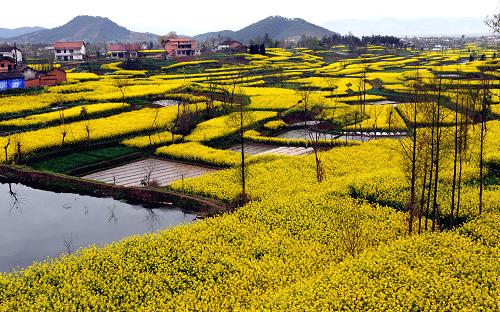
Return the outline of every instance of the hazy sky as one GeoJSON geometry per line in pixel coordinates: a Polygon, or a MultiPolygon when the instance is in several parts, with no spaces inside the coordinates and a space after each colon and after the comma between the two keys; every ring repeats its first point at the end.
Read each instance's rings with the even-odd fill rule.
{"type": "Polygon", "coordinates": [[[229,0],[198,0],[170,1],[166,0],[122,1],[90,0],[71,2],[56,0],[50,1],[22,0],[22,13],[2,14],[0,18],[0,28],[12,28],[24,26],[40,26],[50,28],[62,25],[77,15],[87,15],[104,16],[134,31],[149,32],[160,34],[173,30],[186,35],[192,35],[204,32],[226,29],[237,30],[270,15],[279,15],[287,17],[299,17],[320,25],[333,20],[355,18],[378,18],[389,17],[398,18],[421,17],[484,17],[493,13],[499,6],[499,0],[419,0],[410,2],[402,0],[358,0],[344,1],[328,0],[324,1],[314,0],[303,1],[283,0],[250,0],[245,1],[229,0]]]}

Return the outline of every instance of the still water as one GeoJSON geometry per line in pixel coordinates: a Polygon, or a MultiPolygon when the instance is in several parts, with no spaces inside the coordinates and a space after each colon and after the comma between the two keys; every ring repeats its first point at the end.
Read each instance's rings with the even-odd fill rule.
{"type": "Polygon", "coordinates": [[[95,244],[100,245],[112,242],[131,235],[155,232],[173,226],[194,221],[197,215],[184,212],[180,209],[171,207],[163,208],[146,208],[141,205],[133,205],[112,199],[98,198],[66,193],[56,193],[34,189],[20,184],[0,183],[0,272],[8,272],[17,267],[26,267],[36,260],[41,261],[49,257],[56,257],[64,253],[71,253],[83,247],[95,244]]]}

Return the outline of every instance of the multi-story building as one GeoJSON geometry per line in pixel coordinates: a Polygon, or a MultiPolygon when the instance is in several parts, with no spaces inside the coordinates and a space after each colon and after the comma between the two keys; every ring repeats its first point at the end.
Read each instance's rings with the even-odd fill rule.
{"type": "Polygon", "coordinates": [[[55,56],[56,61],[80,61],[85,59],[86,53],[86,47],[84,41],[77,41],[75,42],[57,42],[54,44],[55,56]]]}
{"type": "Polygon", "coordinates": [[[165,43],[165,50],[170,57],[182,57],[199,55],[200,51],[197,49],[197,45],[196,40],[189,38],[169,38],[165,43]]]}

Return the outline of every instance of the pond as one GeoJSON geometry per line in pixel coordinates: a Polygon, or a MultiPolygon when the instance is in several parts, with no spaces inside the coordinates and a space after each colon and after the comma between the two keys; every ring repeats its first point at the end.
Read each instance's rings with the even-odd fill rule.
{"type": "Polygon", "coordinates": [[[64,253],[72,253],[82,247],[93,245],[103,245],[132,235],[156,232],[172,226],[193,222],[196,218],[195,214],[185,213],[181,209],[173,207],[146,207],[142,205],[134,205],[107,198],[98,198],[67,193],[56,193],[34,189],[20,184],[0,183],[0,272],[8,272],[15,268],[29,266],[34,260],[41,261],[49,257],[56,257],[64,253]]]}
{"type": "MultiPolygon", "coordinates": [[[[341,140],[339,141],[350,140],[365,142],[377,139],[399,139],[408,135],[403,132],[361,132],[351,131],[349,132],[343,132],[330,134],[328,133],[321,133],[320,138],[327,140],[341,140]]],[[[297,139],[303,139],[310,140],[311,138],[310,133],[311,132],[303,129],[299,129],[295,130],[292,130],[282,133],[277,136],[278,138],[297,139]]]]}
{"type": "Polygon", "coordinates": [[[162,100],[159,100],[152,103],[153,105],[157,105],[165,107],[171,106],[175,106],[179,104],[180,102],[176,100],[166,99],[162,100]]]}

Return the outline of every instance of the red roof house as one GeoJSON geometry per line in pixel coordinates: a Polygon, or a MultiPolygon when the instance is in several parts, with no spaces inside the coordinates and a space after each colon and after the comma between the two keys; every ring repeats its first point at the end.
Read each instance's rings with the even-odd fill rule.
{"type": "Polygon", "coordinates": [[[138,54],[138,51],[141,50],[141,46],[138,44],[110,44],[107,49],[109,54],[111,58],[118,59],[124,59],[137,58],[138,54]]]}
{"type": "Polygon", "coordinates": [[[197,50],[197,45],[196,40],[189,38],[169,38],[165,43],[165,50],[169,56],[174,57],[179,57],[192,56],[199,55],[199,50],[197,50]]]}
{"type": "Polygon", "coordinates": [[[70,42],[55,42],[54,47],[56,60],[61,61],[71,61],[75,60],[78,61],[83,60],[86,54],[86,47],[84,41],[74,41],[70,42]]]}

